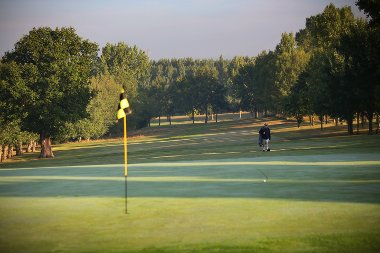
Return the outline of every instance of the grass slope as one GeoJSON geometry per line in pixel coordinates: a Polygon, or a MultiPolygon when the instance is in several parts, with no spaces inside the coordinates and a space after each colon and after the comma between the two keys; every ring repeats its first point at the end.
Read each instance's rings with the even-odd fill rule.
{"type": "Polygon", "coordinates": [[[17,161],[0,165],[0,252],[378,252],[380,248],[380,136],[346,136],[344,127],[330,126],[322,131],[313,127],[296,128],[294,122],[272,119],[270,123],[273,134],[272,146],[273,152],[262,153],[257,146],[257,131],[262,124],[262,120],[245,119],[237,121],[228,121],[215,124],[178,125],[158,127],[141,131],[138,137],[129,139],[128,215],[125,214],[123,164],[123,150],[121,141],[117,140],[64,144],[55,147],[56,159],[39,160],[28,154],[17,161]]]}

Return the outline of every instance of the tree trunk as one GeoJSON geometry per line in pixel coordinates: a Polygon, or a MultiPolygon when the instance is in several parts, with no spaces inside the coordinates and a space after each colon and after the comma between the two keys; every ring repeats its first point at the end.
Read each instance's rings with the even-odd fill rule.
{"type": "Polygon", "coordinates": [[[2,162],[2,152],[3,154],[2,150],[3,152],[2,147],[3,147],[0,143],[0,162],[2,162]]]}
{"type": "Polygon", "coordinates": [[[33,153],[36,152],[36,148],[37,144],[36,141],[33,141],[32,147],[32,151],[33,153]]]}
{"type": "Polygon", "coordinates": [[[353,133],[353,117],[351,114],[348,118],[347,116],[347,122],[348,132],[351,136],[353,133]]]}
{"type": "Polygon", "coordinates": [[[194,106],[192,109],[192,124],[195,124],[195,117],[194,106]]]}
{"type": "Polygon", "coordinates": [[[51,145],[51,141],[50,137],[41,137],[41,152],[39,158],[54,158],[54,156],[51,145]]]}
{"type": "Polygon", "coordinates": [[[1,162],[5,161],[7,158],[8,149],[8,145],[4,145],[2,148],[1,162]]]}
{"type": "Polygon", "coordinates": [[[368,134],[371,135],[373,134],[373,128],[372,124],[373,120],[373,113],[371,112],[369,113],[368,114],[368,134]]]}
{"type": "Polygon", "coordinates": [[[19,142],[17,146],[16,147],[16,156],[21,156],[23,153],[23,146],[22,142],[19,142]]]}
{"type": "Polygon", "coordinates": [[[365,121],[365,116],[363,112],[361,115],[361,118],[362,128],[364,128],[366,120],[365,121]]]}
{"type": "Polygon", "coordinates": [[[215,113],[215,120],[217,124],[218,121],[218,113],[215,113]]]}
{"type": "Polygon", "coordinates": [[[328,115],[325,115],[325,123],[327,126],[328,122],[328,115]]]}
{"type": "Polygon", "coordinates": [[[14,146],[13,145],[9,145],[8,152],[7,158],[8,156],[8,158],[12,158],[13,156],[13,152],[14,146]]]}
{"type": "Polygon", "coordinates": [[[314,116],[310,115],[309,116],[309,120],[310,126],[314,126],[314,116]]]}
{"type": "Polygon", "coordinates": [[[169,122],[170,127],[172,124],[171,115],[168,116],[169,122]]]}
{"type": "Polygon", "coordinates": [[[323,115],[321,115],[319,116],[320,124],[320,129],[323,130],[323,115]]]}
{"type": "Polygon", "coordinates": [[[243,118],[242,117],[242,110],[240,108],[239,115],[239,119],[243,118]]]}
{"type": "Polygon", "coordinates": [[[26,152],[28,153],[32,152],[32,149],[33,141],[29,141],[28,146],[27,144],[26,152]]]}
{"type": "Polygon", "coordinates": [[[379,132],[379,114],[377,114],[376,117],[376,124],[377,126],[376,130],[376,134],[380,133],[379,132]]]}
{"type": "Polygon", "coordinates": [[[206,106],[205,119],[205,124],[209,123],[208,122],[208,111],[206,106]]]}
{"type": "Polygon", "coordinates": [[[297,126],[299,129],[301,124],[303,121],[303,115],[296,115],[297,125],[297,126]]]}
{"type": "Polygon", "coordinates": [[[255,107],[255,119],[258,119],[259,115],[258,107],[256,105],[255,107]]]}
{"type": "Polygon", "coordinates": [[[161,124],[161,117],[159,115],[159,127],[161,124]]]}
{"type": "Polygon", "coordinates": [[[360,128],[359,124],[360,124],[359,120],[360,116],[359,112],[357,112],[357,134],[359,134],[359,126],[360,128]]]}

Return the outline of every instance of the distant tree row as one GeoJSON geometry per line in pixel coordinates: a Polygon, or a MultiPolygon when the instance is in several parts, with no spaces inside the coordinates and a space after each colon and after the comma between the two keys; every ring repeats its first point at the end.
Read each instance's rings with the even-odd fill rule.
{"type": "Polygon", "coordinates": [[[203,113],[207,124],[210,113],[216,116],[222,112],[250,111],[256,117],[261,113],[269,113],[295,117],[300,125],[305,116],[318,116],[321,123],[326,116],[346,121],[350,135],[354,131],[353,122],[355,118],[366,117],[369,123],[369,133],[373,133],[372,122],[375,118],[378,126],[380,107],[380,51],[379,3],[368,0],[357,1],[358,6],[368,15],[369,21],[355,18],[350,7],[337,8],[332,4],[328,5],[322,13],[308,18],[305,27],[295,34],[284,33],[274,51],[265,51],[254,57],[240,57],[199,60],[190,58],[151,61],[146,53],[134,46],[129,46],[125,43],[109,44],[102,48],[100,56],[97,44],[80,38],[73,28],[35,28],[17,42],[13,50],[5,54],[0,63],[0,151],[2,160],[9,156],[14,148],[21,154],[23,144],[32,148],[37,140],[41,146],[40,157],[54,157],[51,147],[51,141],[60,142],[94,138],[117,133],[120,127],[114,120],[121,86],[127,93],[133,112],[128,121],[129,127],[138,128],[149,126],[151,118],[165,116],[171,123],[171,115],[186,114],[194,120],[195,114],[203,113]]]}
{"type": "Polygon", "coordinates": [[[194,115],[194,111],[204,113],[206,124],[208,113],[242,110],[250,111],[256,115],[260,112],[294,116],[300,125],[305,116],[318,116],[321,123],[326,116],[347,121],[349,134],[353,134],[353,119],[364,115],[369,121],[369,133],[373,133],[372,122],[375,115],[378,124],[380,96],[379,76],[380,72],[380,35],[378,22],[375,16],[369,22],[362,19],[355,18],[350,7],[337,8],[331,3],[323,12],[306,20],[306,27],[295,34],[283,33],[280,42],[274,51],[265,51],[255,57],[235,57],[231,60],[226,60],[221,57],[217,60],[167,59],[152,62],[150,83],[140,91],[144,95],[145,121],[143,125],[149,124],[149,118],[185,113],[194,115]]]}

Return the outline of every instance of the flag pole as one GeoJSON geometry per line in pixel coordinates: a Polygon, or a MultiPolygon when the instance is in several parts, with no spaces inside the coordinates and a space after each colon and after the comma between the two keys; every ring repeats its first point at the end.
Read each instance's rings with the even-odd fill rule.
{"type": "Polygon", "coordinates": [[[125,185],[125,212],[127,215],[128,211],[128,203],[127,186],[127,180],[128,170],[128,166],[127,161],[128,163],[127,150],[127,124],[126,120],[127,116],[125,115],[123,120],[124,122],[124,167],[125,185]]]}
{"type": "Polygon", "coordinates": [[[131,113],[131,110],[129,108],[129,103],[126,97],[126,96],[125,92],[123,88],[121,88],[120,93],[120,99],[118,107],[117,116],[118,119],[125,118],[123,119],[124,127],[124,167],[125,187],[125,212],[127,215],[127,196],[128,198],[127,191],[127,180],[128,172],[127,143],[127,120],[126,118],[128,113],[131,113]]]}

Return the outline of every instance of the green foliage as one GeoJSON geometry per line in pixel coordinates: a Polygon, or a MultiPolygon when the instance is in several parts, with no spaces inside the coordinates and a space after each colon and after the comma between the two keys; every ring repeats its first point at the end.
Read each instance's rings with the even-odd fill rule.
{"type": "Polygon", "coordinates": [[[341,36],[349,32],[351,24],[353,23],[355,19],[350,7],[337,8],[333,4],[329,4],[324,10],[321,14],[316,15],[306,19],[306,25],[305,29],[301,29],[296,35],[297,41],[300,44],[304,47],[306,51],[312,51],[319,48],[330,48],[339,45],[341,36]]]}
{"type": "Polygon", "coordinates": [[[275,99],[276,97],[276,92],[274,79],[275,77],[275,56],[274,52],[270,51],[269,52],[263,51],[256,57],[255,62],[255,67],[253,81],[255,84],[258,96],[256,98],[259,110],[264,111],[271,110],[275,110],[278,104],[275,99]]]}
{"type": "Polygon", "coordinates": [[[98,49],[97,45],[81,38],[76,34],[74,28],[56,28],[55,30],[45,27],[41,28],[34,28],[16,43],[14,51],[7,52],[3,58],[4,62],[9,64],[13,61],[24,68],[26,74],[22,78],[26,87],[25,103],[23,103],[23,110],[27,114],[25,118],[22,122],[23,128],[39,133],[46,137],[55,137],[58,133],[59,128],[66,122],[74,122],[82,118],[87,114],[85,110],[91,95],[89,87],[89,78],[96,59],[98,49]]]}
{"type": "Polygon", "coordinates": [[[0,132],[0,144],[3,145],[13,145],[17,143],[21,136],[20,132],[20,128],[19,121],[11,121],[1,125],[0,132]]]}
{"type": "Polygon", "coordinates": [[[310,99],[310,94],[308,94],[309,89],[307,81],[307,73],[303,71],[300,75],[296,83],[292,87],[289,96],[286,97],[284,103],[284,107],[286,115],[295,117],[297,121],[299,127],[302,122],[305,115],[309,115],[313,114],[312,106],[310,99]]]}
{"type": "Polygon", "coordinates": [[[105,47],[102,50],[102,54],[100,58],[101,62],[102,74],[110,74],[114,77],[116,82],[122,86],[128,95],[128,99],[132,100],[136,98],[138,94],[138,86],[144,84],[147,80],[149,76],[150,62],[147,54],[143,51],[139,49],[135,46],[131,47],[125,43],[121,42],[115,45],[107,43],[105,47]]]}
{"type": "Polygon", "coordinates": [[[74,123],[68,122],[60,128],[60,133],[58,139],[61,142],[71,140],[77,140],[94,138],[96,139],[106,134],[110,128],[115,124],[116,117],[115,112],[119,101],[120,87],[114,80],[112,76],[108,75],[99,75],[91,79],[91,90],[94,95],[87,106],[86,110],[88,114],[88,116],[74,123]]]}
{"type": "Polygon", "coordinates": [[[253,79],[254,79],[255,75],[255,67],[254,63],[248,63],[248,64],[241,66],[238,73],[234,79],[235,95],[240,99],[240,109],[250,111],[252,112],[257,110],[258,103],[260,95],[257,91],[257,86],[253,79]]]}
{"type": "MultiPolygon", "coordinates": [[[[329,115],[346,119],[348,123],[348,132],[353,133],[352,121],[355,113],[366,113],[371,123],[374,112],[378,111],[379,85],[379,37],[377,29],[370,27],[364,20],[355,19],[349,7],[336,8],[333,4],[329,4],[322,13],[308,18],[306,24],[306,28],[297,33],[297,41],[300,47],[311,54],[310,61],[304,70],[306,79],[303,94],[307,95],[311,105],[312,111],[320,116],[329,115]]],[[[370,133],[372,124],[370,124],[370,133]]]]}
{"type": "Polygon", "coordinates": [[[13,61],[9,62],[10,63],[1,62],[0,65],[0,120],[3,124],[24,119],[27,115],[27,110],[26,106],[28,102],[35,100],[35,93],[27,86],[26,81],[28,81],[23,79],[23,75],[27,75],[28,73],[27,69],[23,69],[23,67],[18,65],[13,61]]]}
{"type": "Polygon", "coordinates": [[[89,136],[92,138],[98,138],[104,135],[108,130],[108,128],[114,125],[116,118],[115,113],[119,100],[120,88],[120,84],[116,83],[113,77],[108,75],[102,75],[92,78],[91,83],[91,88],[96,95],[94,97],[90,102],[86,109],[89,115],[87,120],[89,124],[87,124],[93,129],[93,133],[89,136]]]}
{"type": "Polygon", "coordinates": [[[372,25],[379,26],[380,24],[380,2],[377,0],[357,0],[356,3],[360,10],[362,10],[368,15],[366,16],[371,18],[370,23],[372,25]]]}
{"type": "Polygon", "coordinates": [[[283,33],[280,43],[276,47],[275,53],[276,57],[275,68],[275,77],[276,95],[278,95],[279,101],[290,94],[290,90],[297,80],[300,74],[305,68],[308,62],[309,58],[308,54],[301,48],[297,48],[295,38],[292,33],[283,33]]]}

